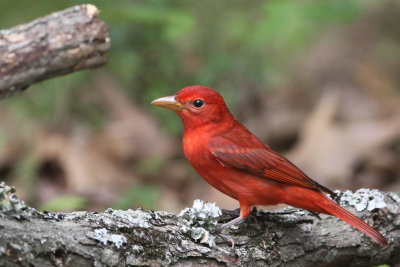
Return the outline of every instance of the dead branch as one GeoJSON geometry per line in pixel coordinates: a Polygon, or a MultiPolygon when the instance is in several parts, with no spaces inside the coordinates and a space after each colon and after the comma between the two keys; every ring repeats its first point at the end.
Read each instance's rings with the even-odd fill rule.
{"type": "Polygon", "coordinates": [[[106,61],[106,53],[110,47],[110,41],[107,24],[98,19],[98,10],[94,5],[88,4],[70,8],[35,20],[29,23],[17,26],[10,29],[0,31],[0,99],[15,91],[23,90],[34,83],[60,75],[70,73],[78,70],[97,67],[103,65],[106,61]]]}
{"type": "Polygon", "coordinates": [[[140,210],[121,211],[109,209],[102,213],[88,212],[60,213],[40,213],[30,208],[19,208],[14,212],[9,209],[0,213],[0,266],[7,266],[168,266],[331,266],[373,266],[400,262],[400,198],[398,194],[377,192],[383,197],[385,208],[374,208],[372,198],[363,204],[358,193],[351,195],[346,199],[358,200],[357,208],[364,204],[365,211],[358,212],[351,206],[346,207],[377,228],[388,238],[390,245],[384,248],[347,224],[332,216],[322,215],[320,219],[305,211],[293,208],[277,211],[260,212],[256,214],[257,221],[248,220],[226,233],[235,239],[235,247],[231,249],[231,243],[217,236],[215,245],[211,246],[196,241],[184,229],[183,219],[167,212],[157,211],[144,212],[140,210]]]}

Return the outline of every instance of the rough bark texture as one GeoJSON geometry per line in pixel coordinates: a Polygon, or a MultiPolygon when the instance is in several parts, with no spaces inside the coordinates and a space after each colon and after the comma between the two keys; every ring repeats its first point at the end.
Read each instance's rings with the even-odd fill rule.
{"type": "MultiPolygon", "coordinates": [[[[109,209],[102,213],[85,212],[63,213],[41,213],[29,208],[23,208],[16,212],[9,211],[0,213],[0,266],[7,266],[167,266],[300,266],[372,266],[382,264],[400,263],[400,197],[396,193],[378,193],[383,197],[379,205],[384,208],[375,208],[367,203],[363,212],[356,212],[354,207],[347,208],[378,228],[389,240],[390,246],[384,247],[375,243],[367,237],[347,224],[332,216],[320,215],[321,219],[305,211],[293,208],[278,211],[258,212],[255,220],[247,220],[226,233],[235,239],[235,247],[231,249],[231,243],[218,237],[216,245],[211,247],[196,241],[182,232],[182,218],[166,212],[143,212],[139,210],[118,211],[109,209]]],[[[356,204],[355,208],[360,209],[360,204],[356,204]]]]}
{"type": "Polygon", "coordinates": [[[40,18],[29,23],[17,26],[10,29],[0,31],[0,99],[15,91],[26,89],[31,84],[56,76],[82,69],[100,66],[106,62],[106,52],[111,47],[107,25],[98,18],[98,9],[93,5],[88,4],[74,7],[40,18]]]}

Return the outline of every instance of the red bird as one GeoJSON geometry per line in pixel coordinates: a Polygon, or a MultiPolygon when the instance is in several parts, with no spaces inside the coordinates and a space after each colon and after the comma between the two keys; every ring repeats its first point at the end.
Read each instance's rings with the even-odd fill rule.
{"type": "Polygon", "coordinates": [[[152,104],[175,111],[179,116],[184,126],[183,149],[185,155],[195,170],[211,185],[223,193],[239,201],[240,207],[240,216],[221,227],[225,228],[249,216],[252,207],[256,205],[272,205],[283,203],[296,207],[312,211],[336,216],[382,244],[388,245],[387,239],[359,218],[351,214],[329,198],[324,193],[335,195],[332,191],[311,179],[287,159],[272,149],[261,141],[233,117],[220,94],[204,86],[190,86],[182,89],[176,95],[155,99],[152,104]]]}

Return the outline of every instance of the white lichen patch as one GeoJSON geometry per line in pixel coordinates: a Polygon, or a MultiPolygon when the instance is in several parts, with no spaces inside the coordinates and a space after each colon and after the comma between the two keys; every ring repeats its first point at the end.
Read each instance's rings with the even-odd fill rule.
{"type": "Polygon", "coordinates": [[[201,200],[195,200],[192,208],[187,208],[181,211],[182,212],[177,216],[181,218],[180,223],[182,232],[191,236],[194,240],[207,244],[211,247],[215,245],[216,236],[209,233],[216,230],[218,223],[217,219],[222,213],[218,206],[214,203],[205,203],[201,200]]]}
{"type": "Polygon", "coordinates": [[[142,252],[144,251],[142,250],[144,250],[142,246],[138,245],[133,245],[132,247],[132,251],[136,254],[138,254],[142,252]]]}
{"type": "Polygon", "coordinates": [[[14,187],[10,186],[9,186],[2,181],[0,183],[0,211],[4,213],[10,214],[16,217],[17,218],[21,218],[21,216],[25,215],[23,214],[28,215],[33,212],[34,209],[30,208],[29,208],[25,205],[24,201],[20,200],[15,193],[16,191],[14,187]]]}
{"type": "Polygon", "coordinates": [[[127,239],[125,236],[116,234],[112,234],[108,233],[108,230],[104,228],[100,228],[102,229],[96,229],[90,237],[104,244],[105,245],[109,244],[107,243],[109,242],[113,244],[118,248],[120,248],[122,245],[127,243],[127,239]]]}
{"type": "Polygon", "coordinates": [[[204,203],[202,200],[196,199],[194,203],[192,208],[186,208],[180,212],[181,213],[177,216],[179,217],[191,220],[196,219],[199,223],[201,225],[211,220],[214,222],[216,222],[215,218],[219,217],[222,213],[219,207],[214,203],[207,203],[209,202],[204,203]]]}
{"type": "Polygon", "coordinates": [[[141,209],[133,210],[130,209],[126,211],[107,209],[102,217],[102,222],[107,225],[112,225],[120,227],[137,227],[146,228],[150,227],[149,220],[152,216],[150,214],[142,211],[141,209]]]}
{"type": "Polygon", "coordinates": [[[399,214],[400,212],[400,198],[399,193],[390,192],[388,194],[391,200],[394,200],[391,203],[387,204],[387,207],[390,212],[394,214],[399,214]]]}
{"type": "Polygon", "coordinates": [[[354,206],[357,211],[362,211],[366,210],[371,211],[375,209],[381,209],[386,207],[387,205],[385,202],[385,197],[383,193],[375,189],[369,190],[371,189],[360,189],[353,193],[349,190],[346,191],[341,195],[340,202],[344,204],[354,206]]]}
{"type": "Polygon", "coordinates": [[[399,204],[400,204],[400,198],[399,194],[393,193],[395,192],[390,192],[389,195],[393,200],[399,204]]]}

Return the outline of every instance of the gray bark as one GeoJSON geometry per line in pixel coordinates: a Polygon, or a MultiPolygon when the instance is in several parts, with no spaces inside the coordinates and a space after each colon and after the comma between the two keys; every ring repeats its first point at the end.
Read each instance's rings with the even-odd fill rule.
{"type": "Polygon", "coordinates": [[[60,75],[83,69],[96,67],[104,64],[107,60],[106,53],[110,47],[110,40],[107,25],[98,18],[98,9],[93,5],[88,4],[74,7],[58,12],[53,13],[45,17],[37,19],[29,23],[17,26],[10,29],[0,31],[0,99],[15,91],[23,90],[34,83],[60,75]]]}
{"type": "Polygon", "coordinates": [[[166,212],[144,212],[140,210],[117,211],[109,209],[102,213],[86,212],[60,213],[40,213],[30,208],[24,208],[0,212],[0,266],[7,266],[184,266],[371,266],[400,263],[400,198],[398,194],[378,192],[383,198],[376,208],[371,201],[371,195],[368,196],[369,202],[361,203],[359,195],[348,195],[346,203],[359,203],[355,206],[359,209],[361,204],[365,210],[357,213],[352,205],[346,208],[373,225],[388,238],[390,246],[383,247],[342,221],[332,216],[320,215],[320,219],[306,211],[292,208],[277,211],[257,212],[255,220],[247,220],[224,233],[235,239],[235,245],[233,249],[230,242],[218,237],[214,246],[196,242],[191,236],[184,233],[182,218],[166,212]]]}

